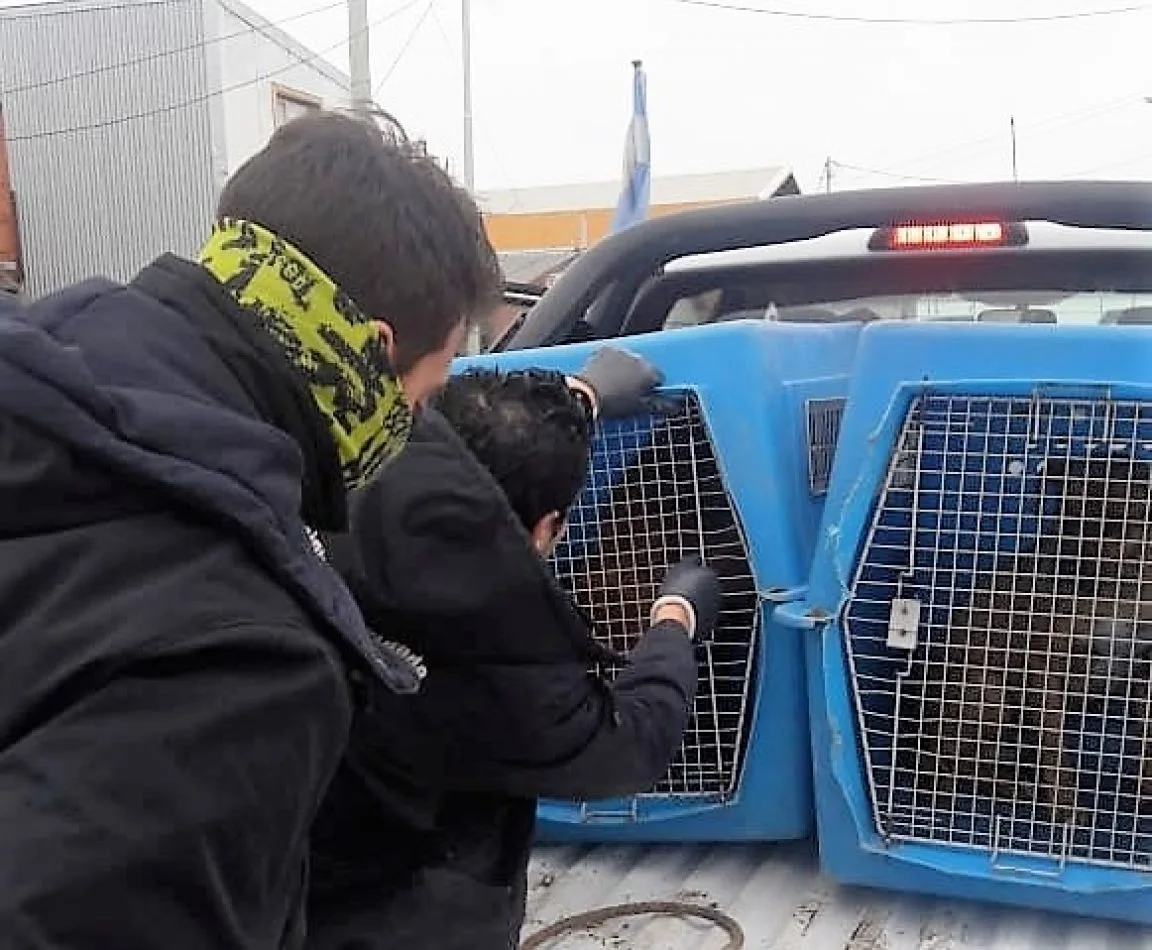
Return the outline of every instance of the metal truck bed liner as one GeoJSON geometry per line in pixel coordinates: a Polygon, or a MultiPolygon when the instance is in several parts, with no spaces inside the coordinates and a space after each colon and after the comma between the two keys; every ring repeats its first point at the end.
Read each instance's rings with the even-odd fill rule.
{"type": "MultiPolygon", "coordinates": [[[[803,841],[761,845],[589,846],[549,846],[536,849],[530,870],[526,936],[563,916],[634,900],[667,899],[717,905],[740,923],[746,935],[745,950],[1106,950],[1152,950],[1152,929],[972,902],[941,900],[839,885],[819,872],[814,842],[803,841]]],[[[549,950],[716,950],[724,945],[724,936],[701,923],[669,919],[640,918],[606,926],[593,935],[587,933],[557,940],[549,950]]]]}

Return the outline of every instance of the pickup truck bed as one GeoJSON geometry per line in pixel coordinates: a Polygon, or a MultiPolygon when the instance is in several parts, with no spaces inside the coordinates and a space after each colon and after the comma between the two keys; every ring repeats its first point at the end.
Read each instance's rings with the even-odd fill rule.
{"type": "MultiPolygon", "coordinates": [[[[1152,928],[1138,928],[1056,914],[903,895],[838,885],[820,873],[812,841],[765,845],[655,846],[549,846],[537,848],[531,867],[525,938],[559,918],[615,904],[658,899],[717,906],[738,921],[745,933],[745,950],[1090,950],[1152,950],[1152,928]]],[[[547,950],[721,950],[728,938],[712,925],[695,920],[643,917],[604,925],[596,931],[559,938],[547,950]]]]}
{"type": "MultiPolygon", "coordinates": [[[[701,354],[686,329],[662,334],[679,302],[714,301],[693,311],[692,321],[719,322],[748,315],[795,325],[883,318],[896,298],[901,319],[944,316],[999,323],[1013,299],[1026,305],[1011,312],[1020,322],[1080,323],[1096,304],[1101,316],[1117,307],[1115,323],[1147,323],[1146,295],[1152,294],[1152,190],[1147,183],[1057,182],[904,188],[778,198],[657,218],[612,236],[581,254],[536,305],[501,339],[498,348],[522,366],[546,362],[533,348],[589,339],[632,339],[640,350],[701,354]],[[933,249],[912,228],[906,245],[892,223],[996,222],[1001,241],[983,247],[949,230],[933,249]],[[949,309],[957,292],[976,305],[962,315],[949,309]],[[1061,307],[1078,294],[1090,306],[1081,314],[1061,307]],[[1123,304],[1109,302],[1100,287],[1132,297],[1123,304]],[[878,304],[875,310],[855,306],[863,298],[878,304]]],[[[1136,928],[1068,916],[840,886],[821,874],[812,841],[762,845],[541,847],[532,866],[526,936],[563,917],[620,903],[659,899],[714,904],[740,922],[748,950],[1103,950],[1152,949],[1152,927],[1136,928]]],[[[651,917],[603,926],[596,934],[556,940],[548,948],[649,948],[653,950],[721,950],[726,936],[696,921],[651,917]]],[[[725,353],[719,375],[692,362],[680,382],[710,385],[714,393],[746,392],[754,369],[729,380],[725,353]]],[[[810,377],[824,379],[849,371],[813,361],[810,377]]],[[[983,372],[937,366],[950,379],[985,379],[983,372]]],[[[756,485],[737,491],[746,508],[762,503],[756,485]]],[[[1023,382],[1050,381],[1053,366],[1025,372],[1023,382]]],[[[878,413],[896,391],[888,381],[878,388],[878,413]]],[[[1146,886],[1125,899],[1152,900],[1146,886]]],[[[767,800],[757,787],[742,802],[767,800]]],[[[824,357],[831,351],[824,341],[812,351],[824,357]]],[[[817,465],[805,473],[811,489],[817,465]]],[[[921,377],[919,366],[902,381],[921,377]]],[[[725,402],[722,414],[740,412],[725,402]]],[[[730,473],[742,462],[729,457],[730,473]]],[[[1107,369],[1093,379],[1108,381],[1107,369]]]]}

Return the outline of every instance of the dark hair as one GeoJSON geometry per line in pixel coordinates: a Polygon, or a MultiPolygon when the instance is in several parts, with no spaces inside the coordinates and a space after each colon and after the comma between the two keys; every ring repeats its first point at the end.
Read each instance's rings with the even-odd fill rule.
{"type": "Polygon", "coordinates": [[[395,132],[389,133],[364,120],[333,112],[316,112],[293,120],[278,129],[263,150],[243,164],[225,185],[218,204],[218,217],[247,219],[276,233],[306,254],[371,318],[388,322],[395,334],[397,371],[406,372],[418,359],[442,347],[461,320],[482,317],[498,298],[501,280],[497,261],[475,201],[424,151],[395,132]]]}
{"type": "Polygon", "coordinates": [[[561,373],[536,370],[502,373],[491,370],[472,370],[450,378],[434,404],[482,464],[491,472],[525,527],[531,529],[549,512],[565,513],[573,503],[584,482],[589,460],[591,425],[586,409],[569,389],[561,373]]]}

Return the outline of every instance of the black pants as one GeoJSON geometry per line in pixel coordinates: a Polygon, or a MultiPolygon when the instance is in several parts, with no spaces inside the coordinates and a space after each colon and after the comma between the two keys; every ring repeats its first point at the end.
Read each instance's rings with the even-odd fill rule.
{"type": "MultiPolygon", "coordinates": [[[[503,800],[496,801],[473,798],[453,811],[444,829],[445,853],[415,872],[403,886],[382,885],[367,867],[337,869],[322,855],[313,856],[329,886],[312,895],[307,950],[517,950],[524,921],[528,868],[534,824],[535,802],[503,800]],[[364,877],[353,871],[369,872],[364,877]]],[[[388,861],[388,848],[381,848],[381,863],[388,861]]],[[[363,854],[355,863],[364,864],[363,854]]]]}
{"type": "Polygon", "coordinates": [[[484,883],[453,869],[436,868],[422,871],[411,886],[387,896],[365,894],[325,907],[323,914],[312,919],[307,946],[312,950],[483,950],[517,950],[524,918],[527,868],[508,886],[484,883]]]}

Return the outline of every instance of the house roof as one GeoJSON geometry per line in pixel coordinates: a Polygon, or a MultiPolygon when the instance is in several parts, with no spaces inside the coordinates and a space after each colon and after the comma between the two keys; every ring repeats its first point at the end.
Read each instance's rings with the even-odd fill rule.
{"type": "MultiPolygon", "coordinates": [[[[731,171],[654,177],[651,188],[651,203],[655,205],[721,202],[766,198],[782,192],[789,193],[798,190],[791,169],[785,166],[767,166],[759,168],[731,171]]],[[[612,180],[481,192],[478,196],[482,209],[488,213],[502,214],[556,212],[590,209],[606,209],[614,207],[619,196],[621,184],[619,180],[612,180]]]]}

